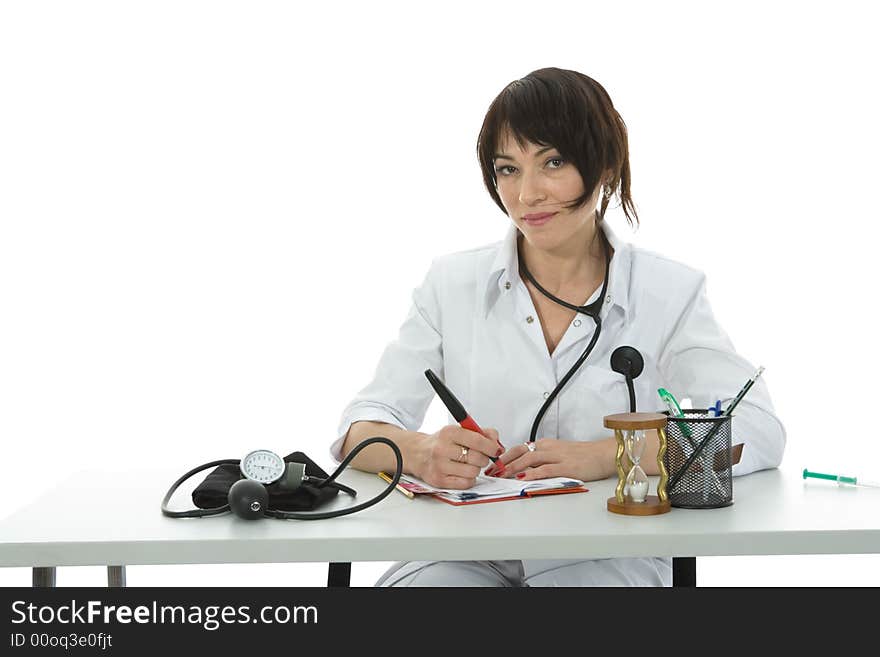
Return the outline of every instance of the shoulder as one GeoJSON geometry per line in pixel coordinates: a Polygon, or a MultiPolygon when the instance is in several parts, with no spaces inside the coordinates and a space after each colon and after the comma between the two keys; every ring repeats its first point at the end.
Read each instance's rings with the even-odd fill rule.
{"type": "Polygon", "coordinates": [[[448,253],[433,257],[425,282],[441,288],[451,288],[472,287],[480,280],[485,280],[503,245],[502,240],[467,250],[448,253]]]}
{"type": "Polygon", "coordinates": [[[659,253],[631,245],[631,266],[630,270],[631,288],[635,291],[641,291],[666,297],[670,295],[691,295],[704,284],[705,274],[700,270],[659,253]]]}
{"type": "Polygon", "coordinates": [[[673,324],[700,300],[705,290],[705,274],[700,270],[654,251],[631,246],[628,288],[627,292],[633,317],[640,317],[643,321],[656,322],[658,318],[665,318],[658,325],[673,324]]]}
{"type": "Polygon", "coordinates": [[[456,320],[467,321],[483,302],[490,274],[497,266],[498,256],[505,242],[501,241],[466,250],[448,253],[434,257],[422,284],[414,293],[414,301],[425,313],[432,316],[434,325],[442,331],[447,330],[456,320]]]}

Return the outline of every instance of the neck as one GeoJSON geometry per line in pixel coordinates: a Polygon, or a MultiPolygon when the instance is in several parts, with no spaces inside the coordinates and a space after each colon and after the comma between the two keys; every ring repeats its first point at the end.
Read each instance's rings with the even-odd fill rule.
{"type": "Polygon", "coordinates": [[[605,253],[601,241],[605,237],[596,233],[600,230],[594,221],[587,225],[585,229],[558,247],[550,250],[537,249],[520,236],[518,247],[521,251],[526,266],[532,275],[544,288],[553,293],[574,287],[580,288],[590,285],[604,276],[605,264],[605,253]]]}

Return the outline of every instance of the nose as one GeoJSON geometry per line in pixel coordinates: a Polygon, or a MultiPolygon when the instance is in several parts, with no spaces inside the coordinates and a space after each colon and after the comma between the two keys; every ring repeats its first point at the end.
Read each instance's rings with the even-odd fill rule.
{"type": "Polygon", "coordinates": [[[546,200],[546,193],[542,186],[539,174],[535,173],[523,173],[520,180],[520,186],[518,200],[524,205],[533,205],[542,201],[546,200]]]}

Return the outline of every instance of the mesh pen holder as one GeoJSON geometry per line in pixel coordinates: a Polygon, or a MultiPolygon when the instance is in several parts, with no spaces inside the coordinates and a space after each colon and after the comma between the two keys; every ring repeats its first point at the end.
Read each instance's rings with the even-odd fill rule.
{"type": "Polygon", "coordinates": [[[667,450],[664,456],[664,463],[669,475],[667,490],[672,507],[701,509],[725,507],[733,504],[732,454],[731,449],[732,435],[731,426],[732,416],[709,417],[708,409],[682,409],[683,417],[669,417],[669,411],[663,412],[667,417],[667,450]],[[692,455],[702,445],[697,454],[692,455]]]}

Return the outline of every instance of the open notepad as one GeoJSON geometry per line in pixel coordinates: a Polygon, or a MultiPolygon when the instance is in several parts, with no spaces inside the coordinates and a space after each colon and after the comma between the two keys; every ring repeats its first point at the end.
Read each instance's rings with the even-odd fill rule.
{"type": "Polygon", "coordinates": [[[485,476],[481,474],[477,478],[476,483],[472,488],[461,490],[436,488],[410,475],[402,475],[398,484],[416,494],[426,494],[453,505],[463,505],[507,500],[522,499],[545,495],[587,492],[588,490],[580,480],[564,477],[548,478],[526,482],[510,479],[485,476]]]}

